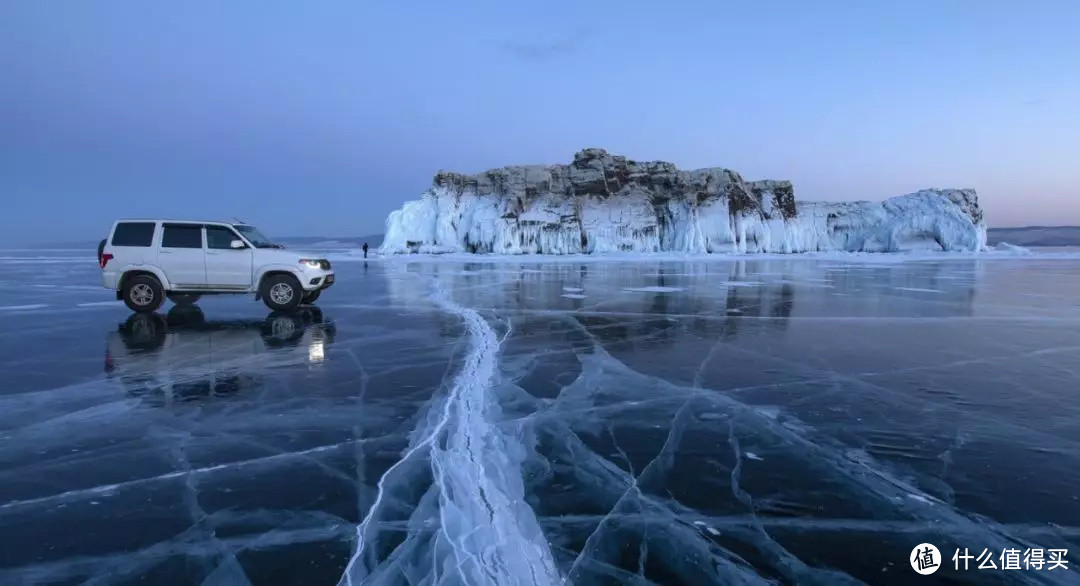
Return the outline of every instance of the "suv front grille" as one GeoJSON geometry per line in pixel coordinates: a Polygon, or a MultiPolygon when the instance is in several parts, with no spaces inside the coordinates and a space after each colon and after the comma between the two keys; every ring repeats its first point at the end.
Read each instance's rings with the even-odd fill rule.
{"type": "Polygon", "coordinates": [[[321,269],[325,270],[329,270],[331,269],[331,265],[330,261],[323,259],[322,258],[319,262],[320,266],[321,269]]]}

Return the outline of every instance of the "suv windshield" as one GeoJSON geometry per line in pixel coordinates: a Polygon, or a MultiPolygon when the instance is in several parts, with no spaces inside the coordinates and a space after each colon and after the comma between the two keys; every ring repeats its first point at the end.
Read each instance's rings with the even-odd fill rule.
{"type": "Polygon", "coordinates": [[[282,245],[274,243],[256,228],[248,225],[233,225],[235,229],[257,248],[283,248],[282,245]]]}

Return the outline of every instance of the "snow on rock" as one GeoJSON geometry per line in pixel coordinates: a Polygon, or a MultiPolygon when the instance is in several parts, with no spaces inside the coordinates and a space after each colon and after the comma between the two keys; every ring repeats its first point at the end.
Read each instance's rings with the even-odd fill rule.
{"type": "Polygon", "coordinates": [[[986,228],[974,189],[925,190],[879,202],[796,202],[792,184],[787,181],[745,181],[736,172],[718,167],[682,172],[669,162],[635,162],[599,149],[584,149],[568,165],[504,167],[473,175],[442,171],[435,175],[433,186],[420,197],[390,214],[381,253],[420,253],[465,252],[511,254],[556,254],[624,252],[788,253],[814,251],[890,252],[917,248],[968,251],[982,250],[986,244],[986,228]]]}
{"type": "Polygon", "coordinates": [[[1031,250],[1025,247],[1011,244],[1006,242],[1000,242],[990,248],[995,251],[1019,255],[1028,255],[1032,254],[1031,250]]]}

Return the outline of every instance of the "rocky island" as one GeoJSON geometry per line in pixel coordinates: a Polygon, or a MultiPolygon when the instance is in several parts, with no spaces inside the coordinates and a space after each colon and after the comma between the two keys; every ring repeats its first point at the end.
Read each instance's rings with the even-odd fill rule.
{"type": "Polygon", "coordinates": [[[435,253],[558,254],[624,252],[746,253],[792,253],[814,251],[894,252],[920,247],[951,251],[979,251],[986,246],[986,226],[974,189],[928,189],[878,202],[798,202],[791,181],[745,181],[738,173],[721,167],[684,171],[667,162],[638,162],[595,148],[579,151],[568,165],[509,166],[472,175],[439,171],[430,189],[389,216],[381,253],[435,253]]]}

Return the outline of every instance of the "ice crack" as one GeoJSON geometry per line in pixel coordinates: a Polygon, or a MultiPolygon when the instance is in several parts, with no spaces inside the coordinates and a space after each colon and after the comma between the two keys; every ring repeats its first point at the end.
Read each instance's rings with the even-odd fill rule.
{"type": "MultiPolygon", "coordinates": [[[[461,368],[451,382],[445,400],[436,407],[438,414],[428,417],[429,427],[415,436],[412,447],[379,479],[376,500],[357,529],[357,547],[339,584],[348,585],[400,580],[393,570],[406,557],[415,572],[426,575],[425,583],[482,585],[527,584],[559,584],[563,582],[545,537],[531,507],[525,502],[520,463],[525,453],[520,441],[499,430],[498,419],[501,413],[496,395],[497,353],[501,343],[493,329],[477,311],[459,305],[436,283],[431,299],[438,308],[462,318],[470,344],[461,368]],[[427,540],[414,535],[398,545],[386,559],[379,560],[379,520],[398,505],[389,494],[409,486],[417,480],[417,469],[428,463],[437,502],[437,532],[427,540]]],[[[427,515],[422,521],[433,521],[422,501],[413,513],[411,522],[427,515]]]]}

